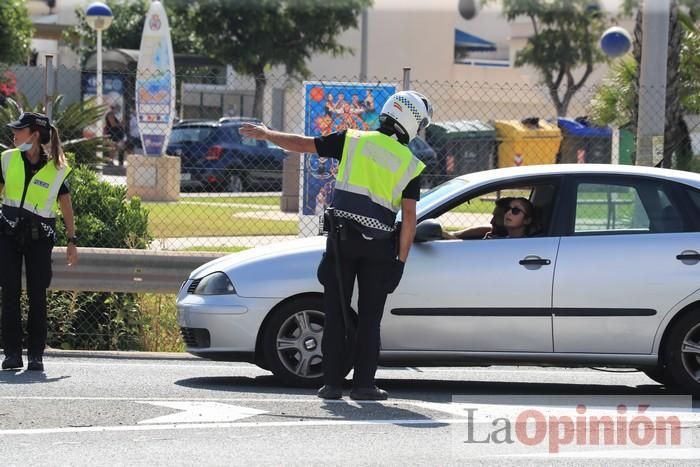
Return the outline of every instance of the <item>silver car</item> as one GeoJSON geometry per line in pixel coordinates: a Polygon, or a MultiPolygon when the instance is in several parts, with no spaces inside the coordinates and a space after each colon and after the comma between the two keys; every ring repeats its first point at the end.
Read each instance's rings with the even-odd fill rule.
{"type": "MultiPolygon", "coordinates": [[[[388,366],[454,366],[508,364],[626,367],[637,368],[664,385],[700,394],[700,174],[662,169],[604,165],[547,165],[492,170],[464,175],[424,193],[418,205],[418,232],[400,286],[387,300],[382,326],[380,364],[388,366]],[[528,238],[443,240],[440,231],[489,224],[494,201],[503,196],[525,196],[533,203],[539,230],[528,238]]],[[[323,331],[322,289],[315,272],[325,246],[325,237],[318,236],[249,250],[217,259],[195,270],[183,285],[177,298],[178,320],[189,353],[216,360],[253,362],[291,384],[321,382],[321,342],[323,331]]]]}

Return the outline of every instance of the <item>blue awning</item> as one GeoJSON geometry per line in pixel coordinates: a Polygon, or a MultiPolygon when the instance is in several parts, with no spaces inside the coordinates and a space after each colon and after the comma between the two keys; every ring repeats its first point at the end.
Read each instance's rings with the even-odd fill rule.
{"type": "Polygon", "coordinates": [[[496,51],[497,49],[496,44],[476,36],[457,29],[455,29],[455,46],[466,50],[467,51],[496,51]]]}

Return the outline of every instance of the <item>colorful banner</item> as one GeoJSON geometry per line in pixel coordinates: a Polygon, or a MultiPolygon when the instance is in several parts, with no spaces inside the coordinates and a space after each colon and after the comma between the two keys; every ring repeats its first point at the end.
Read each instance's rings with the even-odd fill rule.
{"type": "MultiPolygon", "coordinates": [[[[305,111],[305,134],[309,136],[319,136],[348,129],[373,130],[379,126],[378,116],[387,98],[396,92],[396,87],[392,85],[375,85],[355,83],[337,83],[305,82],[304,87],[305,111]]],[[[302,215],[319,215],[331,203],[338,161],[334,159],[319,157],[316,153],[304,157],[302,202],[301,211],[302,215]]]]}

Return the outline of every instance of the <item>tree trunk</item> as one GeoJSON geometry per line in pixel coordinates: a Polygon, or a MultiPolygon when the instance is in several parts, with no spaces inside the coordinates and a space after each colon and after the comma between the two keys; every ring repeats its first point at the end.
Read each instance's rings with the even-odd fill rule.
{"type": "MultiPolygon", "coordinates": [[[[638,124],[639,96],[639,84],[641,69],[642,37],[642,20],[643,15],[641,7],[637,11],[635,22],[633,43],[633,55],[637,65],[636,68],[634,80],[634,92],[633,92],[630,115],[630,125],[629,129],[636,137],[638,124]]],[[[636,165],[636,144],[635,149],[632,155],[632,163],[636,165]]]]}
{"type": "Polygon", "coordinates": [[[548,88],[551,100],[555,108],[558,117],[565,117],[568,109],[569,102],[563,102],[559,95],[559,89],[553,84],[549,85],[548,84],[548,88]]]}
{"type": "Polygon", "coordinates": [[[253,117],[263,120],[263,109],[265,92],[267,81],[266,76],[262,67],[260,67],[258,71],[257,70],[254,77],[255,81],[255,91],[253,109],[253,117]]]}
{"type": "MultiPolygon", "coordinates": [[[[683,33],[682,27],[678,19],[678,7],[677,0],[672,0],[670,5],[669,26],[669,40],[667,54],[667,69],[665,115],[663,167],[672,167],[673,153],[682,151],[682,142],[684,137],[682,130],[682,114],[680,98],[680,92],[681,82],[679,69],[680,63],[680,46],[683,33]]],[[[643,33],[642,26],[642,12],[641,8],[637,11],[634,35],[634,56],[637,66],[635,77],[635,92],[633,98],[631,113],[632,119],[632,130],[636,135],[638,126],[639,82],[641,70],[642,37],[643,33]]]]}
{"type": "Polygon", "coordinates": [[[681,145],[682,139],[680,134],[682,118],[682,113],[680,96],[681,92],[680,59],[680,51],[683,29],[678,17],[678,6],[677,1],[673,0],[670,5],[669,26],[669,40],[667,54],[667,73],[665,119],[663,167],[670,168],[672,165],[674,152],[679,154],[682,149],[681,145]]]}

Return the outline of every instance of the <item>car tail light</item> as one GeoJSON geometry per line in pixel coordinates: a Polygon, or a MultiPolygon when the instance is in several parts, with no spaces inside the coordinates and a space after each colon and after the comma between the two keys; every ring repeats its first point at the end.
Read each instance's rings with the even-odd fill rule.
{"type": "Polygon", "coordinates": [[[223,153],[223,148],[220,146],[217,145],[210,147],[207,152],[205,158],[207,160],[218,160],[222,157],[223,153]]]}

